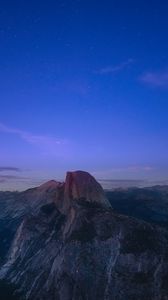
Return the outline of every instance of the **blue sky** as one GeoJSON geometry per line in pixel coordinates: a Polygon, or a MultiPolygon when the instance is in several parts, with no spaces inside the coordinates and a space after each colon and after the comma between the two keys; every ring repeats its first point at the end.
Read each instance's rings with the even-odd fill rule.
{"type": "Polygon", "coordinates": [[[63,178],[66,170],[83,169],[89,171],[98,178],[135,179],[167,180],[168,176],[168,154],[167,150],[168,120],[167,116],[168,108],[168,5],[167,1],[152,1],[152,5],[146,1],[93,1],[83,0],[31,1],[2,1],[0,9],[0,139],[0,187],[21,186],[52,178],[63,178]]]}

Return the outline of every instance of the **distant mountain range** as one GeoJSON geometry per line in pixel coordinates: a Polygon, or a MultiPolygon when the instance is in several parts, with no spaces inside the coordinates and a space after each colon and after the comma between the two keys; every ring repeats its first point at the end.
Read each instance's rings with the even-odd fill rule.
{"type": "Polygon", "coordinates": [[[116,189],[112,191],[106,191],[106,195],[114,209],[119,213],[135,217],[151,223],[156,224],[163,227],[168,228],[168,185],[162,186],[159,185],[157,186],[142,188],[134,188],[120,189],[116,189]]]}
{"type": "Polygon", "coordinates": [[[136,180],[138,179],[133,180],[129,179],[131,180],[125,179],[121,180],[105,179],[98,179],[99,182],[105,190],[113,190],[117,188],[127,189],[128,188],[137,187],[141,188],[157,186],[163,186],[168,185],[168,180],[136,180]]]}
{"type": "Polygon", "coordinates": [[[167,228],[168,212],[168,186],[141,189],[137,188],[117,189],[113,191],[103,191],[100,184],[87,172],[77,171],[67,173],[65,182],[50,181],[38,187],[22,192],[0,192],[0,295],[2,299],[55,300],[157,300],[168,300],[168,232],[167,228]]]}

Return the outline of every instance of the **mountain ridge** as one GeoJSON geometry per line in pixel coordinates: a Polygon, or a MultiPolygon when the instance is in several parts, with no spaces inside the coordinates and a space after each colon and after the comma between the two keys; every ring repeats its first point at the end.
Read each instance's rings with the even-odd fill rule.
{"type": "Polygon", "coordinates": [[[106,199],[104,191],[91,175],[85,172],[78,171],[67,173],[68,179],[64,184],[58,184],[55,190],[47,188],[37,195],[38,189],[29,192],[25,199],[29,202],[29,197],[35,196],[35,201],[31,197],[29,210],[25,211],[20,220],[5,260],[0,269],[0,279],[17,286],[27,300],[95,300],[142,300],[168,300],[168,291],[166,283],[168,278],[168,234],[166,230],[137,219],[119,214],[102,199],[106,199]]]}

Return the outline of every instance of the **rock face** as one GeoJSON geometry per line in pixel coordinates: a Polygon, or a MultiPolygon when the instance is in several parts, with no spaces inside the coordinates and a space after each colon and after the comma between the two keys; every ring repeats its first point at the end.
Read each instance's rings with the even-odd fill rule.
{"type": "Polygon", "coordinates": [[[38,191],[42,191],[47,192],[51,191],[55,190],[54,191],[58,188],[64,184],[62,182],[54,181],[56,180],[51,180],[47,182],[46,182],[38,187],[38,189],[37,187],[38,191]]]}
{"type": "Polygon", "coordinates": [[[95,180],[93,176],[92,177],[89,173],[82,171],[76,171],[74,172],[67,172],[65,184],[64,196],[65,202],[65,211],[71,207],[72,205],[72,201],[79,200],[83,201],[82,200],[86,201],[90,203],[97,203],[97,204],[107,208],[111,207],[110,203],[109,202],[105,196],[105,194],[100,184],[95,180]]]}
{"type": "Polygon", "coordinates": [[[116,214],[105,199],[101,188],[89,174],[77,171],[68,173],[65,184],[58,185],[58,192],[52,202],[43,204],[37,213],[26,216],[19,227],[11,246],[7,260],[0,269],[0,278],[18,286],[25,299],[34,300],[125,300],[168,300],[168,289],[167,285],[168,277],[168,231],[132,218],[116,214]]]}
{"type": "Polygon", "coordinates": [[[58,201],[62,196],[64,189],[64,183],[60,183],[55,181],[50,181],[36,188],[33,188],[23,192],[0,192],[0,265],[2,264],[6,256],[11,245],[11,242],[19,226],[25,217],[29,215],[35,215],[39,213],[41,206],[46,205],[54,201],[58,201]]]}

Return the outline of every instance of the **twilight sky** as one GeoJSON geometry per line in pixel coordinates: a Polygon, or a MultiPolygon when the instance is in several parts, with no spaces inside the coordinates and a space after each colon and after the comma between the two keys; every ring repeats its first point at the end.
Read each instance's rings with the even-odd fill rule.
{"type": "Polygon", "coordinates": [[[66,170],[82,169],[90,172],[98,178],[105,179],[133,179],[164,180],[168,179],[168,19],[168,4],[166,0],[141,1],[109,0],[48,0],[10,1],[1,1],[0,12],[0,189],[8,188],[22,188],[33,185],[51,178],[62,179],[66,170]]]}

